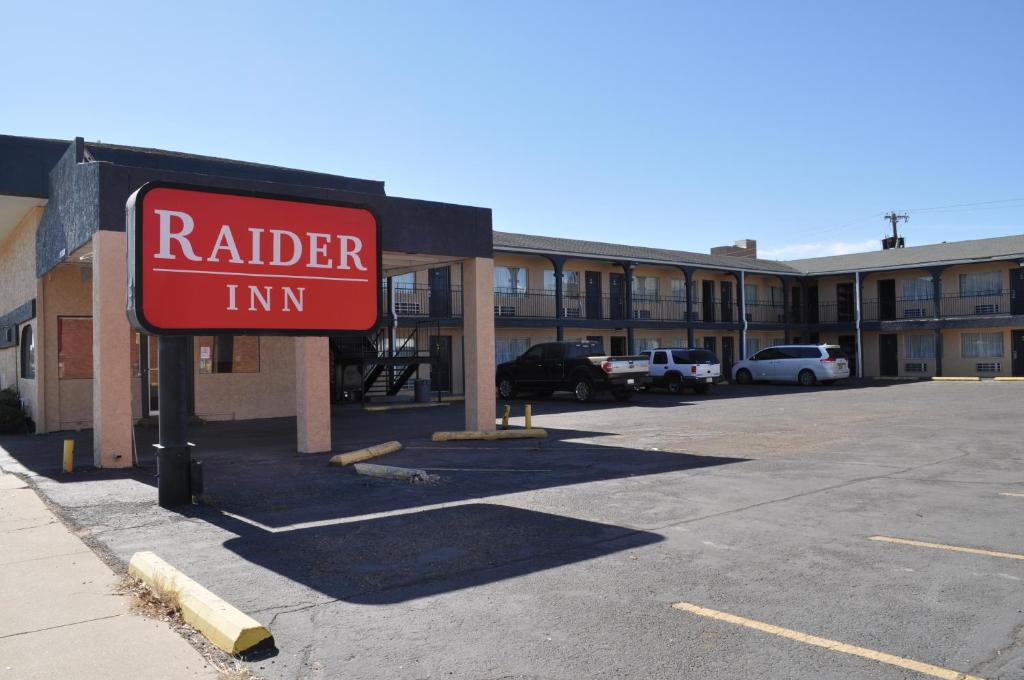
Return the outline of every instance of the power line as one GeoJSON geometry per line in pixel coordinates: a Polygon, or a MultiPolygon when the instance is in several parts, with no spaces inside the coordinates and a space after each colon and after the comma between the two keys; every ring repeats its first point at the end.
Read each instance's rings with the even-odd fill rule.
{"type": "Polygon", "coordinates": [[[1004,203],[1024,202],[1024,198],[1015,198],[1013,199],[1003,199],[991,201],[978,202],[955,204],[941,206],[918,208],[910,208],[907,212],[919,212],[943,210],[953,208],[958,208],[989,205],[1004,203]]]}

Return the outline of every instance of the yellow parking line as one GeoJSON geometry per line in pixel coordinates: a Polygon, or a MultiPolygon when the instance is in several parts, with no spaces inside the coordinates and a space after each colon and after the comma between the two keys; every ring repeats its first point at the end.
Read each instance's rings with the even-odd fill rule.
{"type": "Polygon", "coordinates": [[[1003,496],[1016,497],[1024,497],[1024,493],[1003,492],[999,492],[999,495],[1003,496]]]}
{"type": "Polygon", "coordinates": [[[1018,560],[1024,560],[1024,554],[1002,552],[966,547],[904,539],[882,536],[871,536],[869,540],[920,547],[938,549],[987,556],[1004,558],[1018,560]]]}
{"type": "Polygon", "coordinates": [[[930,676],[947,680],[982,680],[981,678],[933,665],[877,651],[803,633],[793,630],[680,601],[672,606],[677,609],[710,618],[757,630],[818,647],[852,655],[911,670],[930,676]]]}

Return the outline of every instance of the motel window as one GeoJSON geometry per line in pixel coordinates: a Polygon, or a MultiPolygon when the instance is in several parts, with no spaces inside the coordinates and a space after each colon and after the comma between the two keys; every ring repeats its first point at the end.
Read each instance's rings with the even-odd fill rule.
{"type": "Polygon", "coordinates": [[[930,277],[919,277],[919,278],[904,280],[903,287],[902,296],[904,300],[930,300],[933,295],[933,286],[930,277]]]}
{"type": "MultiPolygon", "coordinates": [[[[580,293],[580,279],[579,272],[573,271],[563,271],[563,297],[577,297],[580,293]]],[[[544,290],[550,292],[555,292],[555,273],[553,269],[548,269],[544,271],[544,290]]]]}
{"type": "Polygon", "coordinates": [[[508,293],[520,293],[527,291],[527,269],[523,267],[519,267],[499,266],[494,268],[494,287],[496,291],[508,293]]]}
{"type": "Polygon", "coordinates": [[[774,286],[770,288],[770,299],[773,306],[783,306],[783,288],[774,286]]]}
{"type": "Polygon", "coordinates": [[[393,285],[393,290],[398,291],[407,291],[415,289],[415,272],[412,272],[392,277],[393,285]]]}
{"type": "Polygon", "coordinates": [[[756,338],[748,337],[746,341],[746,356],[750,357],[757,353],[760,349],[760,339],[756,338]]]}
{"type": "Polygon", "coordinates": [[[660,339],[658,338],[648,338],[642,337],[635,340],[637,353],[655,349],[661,346],[660,339]]]}
{"type": "Polygon", "coordinates": [[[93,379],[93,344],[92,317],[58,317],[58,379],[64,380],[77,379],[93,379]]]}
{"type": "Polygon", "coordinates": [[[199,336],[197,342],[200,374],[245,373],[258,373],[260,369],[259,342],[259,336],[199,336]]]}
{"type": "Polygon", "coordinates": [[[934,334],[927,334],[907,335],[905,339],[905,353],[907,359],[922,359],[935,357],[935,338],[934,334]]]}
{"type": "Polygon", "coordinates": [[[21,377],[27,379],[35,379],[35,342],[33,328],[31,325],[27,325],[22,329],[21,338],[20,351],[21,373],[21,377]]]}
{"type": "Polygon", "coordinates": [[[1003,339],[1003,333],[962,333],[961,338],[961,358],[1000,358],[1004,356],[1003,339]]]}
{"type": "Polygon", "coordinates": [[[495,339],[496,359],[496,363],[498,364],[513,360],[525,352],[530,346],[530,339],[517,337],[500,337],[495,339]]]}
{"type": "Polygon", "coordinates": [[[991,271],[987,272],[967,273],[959,275],[960,296],[980,296],[998,294],[1002,291],[1002,273],[999,271],[991,271]]]}
{"type": "Polygon", "coordinates": [[[651,299],[656,298],[658,294],[658,281],[657,277],[649,276],[633,276],[633,294],[635,298],[640,299],[644,298],[651,299]]]}
{"type": "Polygon", "coordinates": [[[671,286],[670,290],[672,299],[680,302],[684,302],[686,298],[686,281],[683,279],[673,279],[669,282],[671,286]]]}
{"type": "Polygon", "coordinates": [[[758,286],[755,284],[745,284],[745,299],[748,304],[754,304],[758,303],[758,286]]]}

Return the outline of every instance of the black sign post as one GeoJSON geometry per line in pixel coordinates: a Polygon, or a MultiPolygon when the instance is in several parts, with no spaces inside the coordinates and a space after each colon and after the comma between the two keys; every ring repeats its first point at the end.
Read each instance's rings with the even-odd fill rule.
{"type": "Polygon", "coordinates": [[[187,440],[188,408],[188,379],[190,371],[188,345],[191,336],[173,335],[163,335],[158,337],[159,395],[159,439],[157,460],[158,464],[158,502],[161,507],[173,507],[188,504],[193,500],[190,479],[191,469],[191,446],[187,440]]]}

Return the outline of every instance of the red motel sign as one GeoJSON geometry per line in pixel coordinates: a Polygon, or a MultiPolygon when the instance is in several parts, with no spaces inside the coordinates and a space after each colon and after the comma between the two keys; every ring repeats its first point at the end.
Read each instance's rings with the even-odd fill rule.
{"type": "Polygon", "coordinates": [[[142,186],[127,201],[128,267],[128,317],[136,328],[149,334],[260,334],[321,335],[349,331],[368,331],[377,324],[381,305],[380,223],[368,208],[351,205],[155,182],[142,186]]]}

